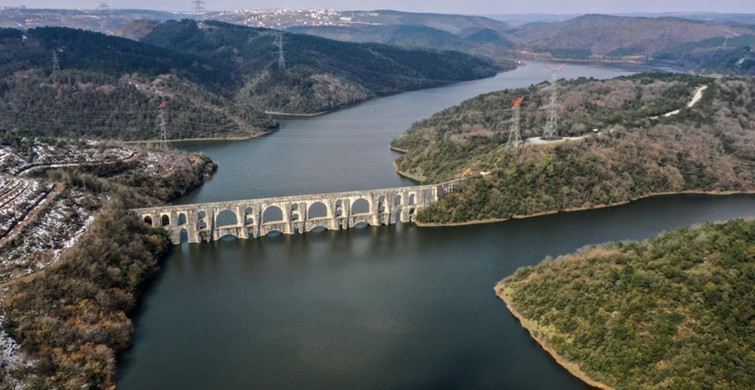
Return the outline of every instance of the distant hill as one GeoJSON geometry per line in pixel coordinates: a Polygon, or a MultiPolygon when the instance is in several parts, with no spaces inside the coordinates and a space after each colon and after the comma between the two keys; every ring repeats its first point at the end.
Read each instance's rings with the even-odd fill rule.
{"type": "Polygon", "coordinates": [[[723,25],[670,17],[649,18],[645,17],[625,17],[601,15],[584,15],[567,21],[531,26],[513,34],[525,43],[517,48],[522,54],[533,58],[596,61],[626,61],[642,63],[660,63],[701,72],[717,72],[744,75],[755,75],[755,61],[751,52],[755,38],[755,31],[748,27],[723,25]]]}
{"type": "Polygon", "coordinates": [[[608,55],[612,52],[622,49],[638,54],[649,55],[657,51],[688,42],[694,42],[715,37],[723,37],[730,38],[749,33],[743,29],[716,25],[676,18],[634,18],[597,15],[586,15],[571,20],[545,26],[539,26],[517,32],[515,35],[526,42],[525,48],[537,51],[544,51],[556,49],[588,50],[595,55],[608,55]]]}
{"type": "Polygon", "coordinates": [[[485,56],[494,59],[503,66],[508,68],[513,67],[510,59],[515,56],[512,50],[518,43],[510,35],[491,29],[472,28],[464,30],[458,34],[430,27],[418,25],[354,25],[352,26],[304,26],[290,27],[287,31],[312,35],[348,42],[373,42],[397,45],[405,47],[426,48],[461,51],[469,54],[485,56]]]}
{"type": "Polygon", "coordinates": [[[252,28],[214,21],[198,22],[184,19],[180,22],[170,21],[154,28],[141,42],[202,58],[224,69],[234,80],[233,100],[269,111],[299,114],[329,111],[379,95],[439,85],[457,81],[493,76],[500,68],[491,61],[458,52],[411,49],[372,43],[346,43],[303,34],[281,33],[273,30],[252,28]],[[283,37],[285,69],[279,69],[278,56],[274,43],[278,36],[283,37]]]}
{"type": "Polygon", "coordinates": [[[255,27],[266,27],[280,29],[285,29],[295,26],[355,26],[359,25],[386,26],[396,25],[415,26],[423,26],[457,35],[467,29],[490,29],[500,32],[514,31],[516,28],[498,20],[480,16],[458,15],[430,13],[413,13],[389,10],[357,11],[289,10],[278,12],[267,12],[259,10],[238,10],[230,12],[223,12],[211,15],[207,19],[216,20],[255,27]]]}
{"type": "Polygon", "coordinates": [[[119,9],[76,10],[70,9],[37,9],[15,8],[0,9],[0,27],[29,29],[39,27],[68,27],[106,33],[115,33],[123,26],[136,20],[152,20],[161,21],[191,17],[194,16],[169,12],[149,10],[119,9]]]}

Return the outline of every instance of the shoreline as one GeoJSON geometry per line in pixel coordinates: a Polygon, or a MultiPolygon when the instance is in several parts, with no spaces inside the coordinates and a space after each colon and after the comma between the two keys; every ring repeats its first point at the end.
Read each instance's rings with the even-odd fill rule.
{"type": "Polygon", "coordinates": [[[556,362],[570,373],[590,386],[604,390],[613,390],[615,389],[601,382],[594,380],[581,370],[578,364],[571,361],[559,354],[542,339],[534,335],[538,325],[536,321],[526,318],[514,308],[511,302],[511,298],[506,292],[507,288],[503,286],[510,277],[507,277],[498,283],[494,288],[496,294],[505,304],[510,313],[517,319],[522,327],[527,330],[530,335],[556,362]]]}
{"type": "Polygon", "coordinates": [[[428,227],[432,228],[439,227],[444,227],[463,226],[503,222],[511,220],[519,220],[561,213],[567,213],[593,210],[621,206],[636,201],[654,197],[681,195],[705,195],[718,196],[741,195],[751,195],[755,194],[755,190],[733,191],[720,191],[716,190],[712,191],[692,190],[687,191],[669,192],[652,193],[628,200],[609,204],[602,204],[585,207],[575,207],[558,210],[545,211],[531,214],[521,215],[515,214],[508,218],[493,218],[489,219],[459,222],[439,223],[427,223],[416,221],[415,224],[419,227],[428,227]]]}
{"type": "Polygon", "coordinates": [[[164,141],[160,140],[140,140],[118,141],[124,144],[138,144],[161,143],[176,143],[193,142],[216,141],[244,141],[263,137],[272,134],[276,130],[266,130],[250,136],[228,137],[211,137],[191,138],[169,139],[164,141]]]}
{"type": "Polygon", "coordinates": [[[420,176],[411,174],[400,170],[397,165],[396,161],[393,161],[393,167],[397,174],[401,176],[409,179],[414,181],[418,183],[422,183],[424,179],[420,176]]]}
{"type": "Polygon", "coordinates": [[[273,111],[264,111],[264,113],[273,117],[286,118],[303,118],[314,117],[324,115],[330,113],[329,111],[325,111],[314,113],[288,113],[273,111]]]}

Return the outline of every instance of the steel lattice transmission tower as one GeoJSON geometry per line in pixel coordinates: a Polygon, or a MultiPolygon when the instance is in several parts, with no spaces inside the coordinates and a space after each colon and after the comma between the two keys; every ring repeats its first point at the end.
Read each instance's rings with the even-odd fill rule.
{"type": "Polygon", "coordinates": [[[542,137],[543,140],[553,140],[559,138],[557,128],[557,110],[560,106],[557,102],[557,93],[558,89],[557,82],[557,78],[558,72],[562,70],[567,64],[563,64],[555,68],[548,65],[544,65],[552,72],[551,82],[549,87],[550,93],[550,99],[549,103],[545,108],[549,110],[548,117],[542,137]]]}
{"type": "Polygon", "coordinates": [[[158,118],[159,116],[160,138],[160,148],[167,148],[168,146],[167,127],[166,108],[168,101],[162,101],[159,106],[159,113],[158,118]]]}
{"type": "Polygon", "coordinates": [[[205,9],[203,5],[205,4],[205,1],[201,0],[192,0],[190,3],[192,6],[194,12],[198,14],[202,14],[205,9]]]}
{"type": "Polygon", "coordinates": [[[511,99],[513,106],[513,116],[512,123],[510,128],[508,140],[505,149],[508,152],[514,154],[518,154],[521,150],[523,143],[521,136],[520,129],[520,118],[521,104],[524,98],[523,96],[518,99],[511,99]]]}
{"type": "Polygon", "coordinates": [[[58,57],[57,54],[57,50],[53,48],[52,53],[52,72],[54,73],[61,70],[58,57]]]}
{"type": "Polygon", "coordinates": [[[285,71],[286,67],[285,58],[284,54],[283,45],[283,34],[279,33],[276,38],[275,45],[277,46],[278,50],[278,68],[285,71]]]}

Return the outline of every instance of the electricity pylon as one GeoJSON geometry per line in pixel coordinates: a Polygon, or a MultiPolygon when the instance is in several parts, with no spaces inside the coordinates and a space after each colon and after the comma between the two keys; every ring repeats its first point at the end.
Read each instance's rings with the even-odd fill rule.
{"type": "Polygon", "coordinates": [[[520,131],[520,118],[521,104],[524,98],[523,96],[518,99],[511,99],[513,106],[513,116],[512,123],[510,128],[508,140],[505,148],[506,152],[513,154],[517,154],[521,151],[523,144],[520,131]]]}
{"type": "Polygon", "coordinates": [[[549,87],[550,93],[550,99],[549,103],[545,108],[549,110],[548,117],[542,137],[543,140],[554,140],[559,138],[557,127],[557,110],[560,106],[557,102],[557,75],[566,65],[566,63],[554,68],[546,64],[545,66],[552,72],[551,82],[549,87]]]}

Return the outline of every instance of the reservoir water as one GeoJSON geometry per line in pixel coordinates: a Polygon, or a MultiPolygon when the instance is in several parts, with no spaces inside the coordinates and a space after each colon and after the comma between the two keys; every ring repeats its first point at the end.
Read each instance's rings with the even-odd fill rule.
{"type": "MultiPolygon", "coordinates": [[[[244,240],[232,240],[176,247],[145,296],[136,319],[134,348],[121,357],[118,386],[123,389],[283,389],[300,388],[333,389],[583,389],[587,387],[557,365],[525,332],[492,292],[495,283],[521,266],[536,264],[547,256],[567,253],[589,244],[612,240],[643,239],[668,229],[695,223],[755,215],[755,196],[714,196],[689,195],[652,198],[615,208],[561,214],[495,224],[431,229],[403,225],[244,240]]],[[[183,149],[205,152],[221,164],[217,175],[199,190],[178,201],[188,203],[413,185],[393,172],[392,160],[399,156],[388,149],[389,141],[404,132],[413,122],[477,94],[500,89],[526,86],[549,78],[541,64],[534,63],[492,78],[380,98],[336,113],[313,118],[285,121],[277,133],[251,141],[184,144],[183,149]]],[[[607,78],[632,71],[570,64],[562,76],[607,78]]]]}

